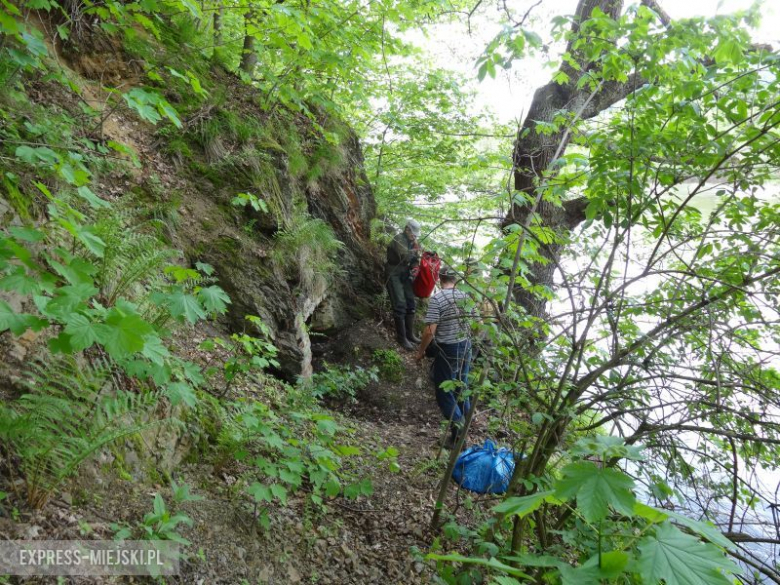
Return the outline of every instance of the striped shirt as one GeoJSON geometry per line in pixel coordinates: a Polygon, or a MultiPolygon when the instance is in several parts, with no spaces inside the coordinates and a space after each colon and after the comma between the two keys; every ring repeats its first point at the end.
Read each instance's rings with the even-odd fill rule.
{"type": "Polygon", "coordinates": [[[469,325],[467,321],[465,305],[468,299],[467,294],[454,288],[449,288],[441,290],[431,297],[424,321],[427,324],[437,324],[435,335],[436,342],[440,344],[447,344],[458,343],[469,338],[469,325]]]}

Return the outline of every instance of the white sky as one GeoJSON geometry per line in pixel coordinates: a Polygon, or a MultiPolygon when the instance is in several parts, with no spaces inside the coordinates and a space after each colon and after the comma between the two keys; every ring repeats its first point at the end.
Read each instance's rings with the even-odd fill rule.
{"type": "MultiPolygon", "coordinates": [[[[471,77],[477,94],[477,105],[495,115],[500,122],[510,123],[521,119],[530,102],[535,89],[548,82],[554,70],[550,66],[550,61],[557,59],[557,55],[551,55],[549,60],[538,54],[516,62],[509,71],[500,70],[495,79],[488,78],[477,83],[475,62],[487,44],[500,29],[483,17],[482,21],[472,20],[472,36],[468,36],[465,25],[450,24],[437,27],[429,35],[427,39],[416,35],[419,43],[433,56],[434,62],[443,67],[454,69],[471,77]]],[[[672,18],[681,18],[729,13],[748,8],[753,4],[753,0],[657,0],[672,18]]],[[[534,22],[527,22],[543,39],[549,39],[551,17],[558,14],[573,14],[578,0],[557,0],[544,2],[532,12],[534,22]]],[[[776,0],[765,0],[761,9],[763,23],[753,36],[757,42],[770,43],[776,48],[780,45],[780,2],[776,0]]]]}

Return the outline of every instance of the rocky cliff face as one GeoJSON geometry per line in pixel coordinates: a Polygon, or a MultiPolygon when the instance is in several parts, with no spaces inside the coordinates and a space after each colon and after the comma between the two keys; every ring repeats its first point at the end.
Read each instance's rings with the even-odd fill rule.
{"type": "MultiPolygon", "coordinates": [[[[371,241],[370,224],[376,213],[376,204],[363,165],[362,151],[357,137],[347,127],[339,126],[341,138],[339,144],[330,144],[320,139],[305,138],[300,148],[308,161],[306,170],[293,168],[300,153],[297,143],[241,145],[223,141],[224,161],[239,153],[241,162],[231,161],[226,169],[220,161],[214,163],[203,162],[211,167],[201,173],[204,183],[188,180],[196,185],[197,197],[185,199],[186,228],[178,230],[177,236],[191,261],[202,260],[214,266],[221,285],[233,299],[227,323],[233,331],[247,329],[246,315],[259,315],[273,332],[274,342],[280,350],[281,375],[288,378],[311,375],[311,351],[309,331],[328,334],[342,330],[368,313],[375,296],[382,291],[380,256],[371,241]],[[254,193],[267,203],[268,211],[258,212],[248,207],[238,210],[229,204],[232,197],[243,191],[254,193]],[[324,254],[321,248],[332,244],[331,237],[339,242],[331,254],[324,254]],[[219,174],[208,172],[216,168],[219,174]]],[[[306,127],[288,126],[305,135],[306,127]]]]}
{"type": "MultiPolygon", "coordinates": [[[[245,315],[258,315],[272,328],[275,343],[280,351],[281,374],[289,378],[311,375],[311,348],[309,331],[328,334],[342,330],[368,313],[375,296],[382,291],[379,256],[370,239],[370,223],[376,212],[374,197],[363,167],[362,152],[357,138],[350,131],[339,148],[339,164],[314,181],[297,178],[290,172],[289,162],[283,154],[274,161],[274,175],[280,191],[283,208],[281,222],[260,217],[250,230],[213,233],[196,229],[182,234],[188,242],[185,247],[193,258],[199,254],[216,269],[220,284],[230,295],[233,301],[229,317],[230,328],[240,331],[246,327],[245,315]],[[306,250],[319,242],[296,241],[297,248],[283,250],[285,254],[304,253],[295,260],[289,257],[280,264],[298,263],[288,271],[273,259],[280,230],[286,230],[283,224],[322,219],[342,245],[335,253],[328,275],[321,275],[315,250],[306,250]],[[314,283],[306,283],[300,272],[313,274],[314,283]]],[[[209,208],[224,195],[219,192],[196,203],[193,213],[201,206],[209,208]]],[[[229,185],[227,192],[235,191],[235,185],[229,185]]]]}

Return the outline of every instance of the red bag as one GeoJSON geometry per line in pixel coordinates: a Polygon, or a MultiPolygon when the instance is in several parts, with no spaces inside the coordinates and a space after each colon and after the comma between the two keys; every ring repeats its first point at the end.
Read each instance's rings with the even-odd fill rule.
{"type": "Polygon", "coordinates": [[[413,281],[413,293],[419,298],[428,298],[432,293],[435,285],[438,280],[441,261],[436,252],[429,252],[427,251],[423,253],[413,281]]]}

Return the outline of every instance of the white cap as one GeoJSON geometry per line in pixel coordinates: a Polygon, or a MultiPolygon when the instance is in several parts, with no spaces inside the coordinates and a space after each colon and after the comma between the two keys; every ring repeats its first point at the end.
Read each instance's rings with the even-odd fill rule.
{"type": "Polygon", "coordinates": [[[421,234],[421,227],[419,223],[415,220],[411,218],[407,220],[406,225],[415,237],[419,237],[421,234]]]}

